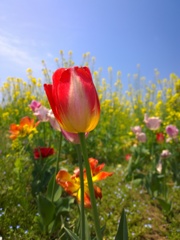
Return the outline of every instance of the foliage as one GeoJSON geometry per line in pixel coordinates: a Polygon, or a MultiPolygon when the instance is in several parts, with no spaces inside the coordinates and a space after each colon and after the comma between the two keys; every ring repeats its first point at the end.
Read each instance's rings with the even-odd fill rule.
{"type": "MultiPolygon", "coordinates": [[[[179,172],[179,134],[176,140],[172,139],[158,144],[156,137],[156,133],[162,132],[167,140],[166,125],[174,125],[180,130],[180,110],[179,106],[180,98],[180,79],[175,74],[171,74],[168,79],[160,79],[157,70],[155,74],[156,82],[146,83],[144,78],[137,74],[134,79],[139,86],[133,82],[129,84],[127,91],[123,89],[120,71],[117,74],[117,78],[113,86],[112,68],[108,68],[109,80],[101,79],[101,68],[96,72],[94,65],[94,57],[90,62],[90,56],[87,52],[83,57],[83,65],[89,65],[92,69],[94,81],[99,95],[101,106],[101,117],[97,128],[88,135],[87,142],[90,157],[95,157],[101,162],[105,162],[108,170],[114,172],[112,178],[98,184],[103,190],[103,198],[98,203],[101,225],[105,226],[104,233],[108,240],[113,239],[117,232],[121,211],[125,209],[129,232],[129,239],[166,239],[166,235],[171,240],[178,240],[179,230],[178,222],[180,221],[179,208],[179,185],[180,179],[179,172]],[[160,128],[154,131],[147,128],[143,120],[145,112],[151,117],[159,117],[162,121],[160,128]],[[141,126],[147,137],[147,141],[143,143],[139,142],[131,130],[135,126],[141,126]],[[172,154],[167,158],[161,159],[161,154],[166,149],[172,154]],[[156,169],[161,160],[162,166],[161,173],[156,169]],[[130,160],[125,160],[126,154],[130,154],[130,160]]],[[[46,159],[35,159],[33,153],[35,147],[53,147],[57,153],[58,147],[58,132],[53,130],[48,122],[41,122],[37,127],[37,134],[30,134],[23,138],[12,141],[9,138],[9,126],[13,123],[18,124],[23,116],[28,116],[36,121],[37,120],[29,106],[32,100],[38,100],[43,105],[49,108],[42,85],[51,81],[51,73],[43,60],[43,68],[44,80],[34,77],[31,69],[27,69],[27,81],[16,78],[8,78],[0,89],[2,93],[0,111],[1,120],[0,124],[1,142],[0,164],[1,168],[0,181],[1,192],[0,205],[0,235],[7,239],[68,239],[69,234],[64,230],[67,228],[78,233],[78,221],[77,214],[79,210],[73,199],[59,188],[56,188],[56,196],[52,202],[52,195],[47,184],[51,184],[50,178],[54,179],[55,167],[55,156],[50,156],[46,159]],[[51,238],[46,235],[51,233],[51,238]]],[[[71,170],[77,165],[77,159],[75,147],[63,138],[62,145],[60,168],[71,170]]],[[[64,57],[62,50],[60,54],[61,60],[54,59],[58,67],[64,66],[68,67],[74,65],[71,52],[67,61],[64,57]]],[[[91,222],[90,229],[92,236],[94,231],[91,213],[87,210],[87,219],[91,222]]]]}

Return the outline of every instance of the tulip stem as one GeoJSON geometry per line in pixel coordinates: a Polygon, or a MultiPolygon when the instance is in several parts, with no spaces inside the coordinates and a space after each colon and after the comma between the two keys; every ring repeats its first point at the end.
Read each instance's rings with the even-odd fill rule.
{"type": "Polygon", "coordinates": [[[102,240],[100,225],[98,213],[97,208],[96,202],[95,195],[94,191],[92,178],[91,171],[88,159],[87,148],[86,150],[85,134],[83,133],[79,133],[79,135],[81,146],[81,150],[83,155],[86,171],[88,183],[89,193],[90,193],[90,197],[92,208],[93,215],[94,219],[95,228],[97,239],[98,240],[102,240]]]}
{"type": "Polygon", "coordinates": [[[54,175],[54,178],[52,191],[51,202],[55,201],[54,200],[55,189],[56,175],[58,171],[60,159],[61,150],[62,142],[62,134],[60,131],[59,141],[59,145],[57,157],[56,163],[56,167],[54,175]]]}
{"type": "Polygon", "coordinates": [[[76,149],[79,163],[80,175],[80,182],[81,194],[80,211],[81,217],[80,219],[81,223],[80,227],[81,231],[81,239],[83,240],[83,239],[85,240],[85,217],[84,200],[84,182],[83,169],[83,165],[81,153],[81,149],[79,144],[76,144],[76,149]]]}

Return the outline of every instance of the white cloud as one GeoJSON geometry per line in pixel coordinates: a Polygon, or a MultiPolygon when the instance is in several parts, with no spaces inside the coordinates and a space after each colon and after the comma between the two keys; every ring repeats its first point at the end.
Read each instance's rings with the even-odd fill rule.
{"type": "Polygon", "coordinates": [[[41,69],[42,65],[41,66],[41,61],[39,57],[32,54],[32,49],[35,48],[35,42],[32,40],[24,41],[17,37],[8,33],[7,33],[0,31],[0,58],[3,60],[7,61],[11,64],[15,64],[17,67],[26,68],[28,67],[37,68],[41,69]]]}

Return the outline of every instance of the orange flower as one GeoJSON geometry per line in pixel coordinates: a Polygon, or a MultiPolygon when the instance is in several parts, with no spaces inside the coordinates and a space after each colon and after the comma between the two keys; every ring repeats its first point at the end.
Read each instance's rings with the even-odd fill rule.
{"type": "Polygon", "coordinates": [[[34,123],[34,119],[30,119],[27,115],[26,117],[24,117],[20,120],[20,124],[14,124],[14,123],[10,125],[10,129],[9,131],[11,135],[10,136],[11,139],[13,140],[17,138],[18,137],[24,137],[30,134],[31,133],[36,131],[36,128],[39,123],[39,122],[34,123]]]}
{"type": "Polygon", "coordinates": [[[67,68],[61,68],[55,71],[52,78],[53,80],[53,84],[44,84],[44,88],[53,112],[56,118],[62,129],[68,132],[72,133],[76,133],[89,132],[93,130],[99,122],[100,114],[100,105],[98,97],[92,78],[90,71],[88,67],[79,67],[75,67],[67,68]]]}
{"type": "MultiPolygon", "coordinates": [[[[62,187],[63,187],[66,192],[77,199],[78,202],[80,202],[81,191],[80,186],[80,172],[79,168],[76,168],[73,175],[69,174],[66,170],[60,170],[56,176],[56,182],[62,187]]],[[[93,158],[89,158],[89,162],[91,170],[92,177],[92,181],[95,182],[102,180],[113,174],[112,172],[102,172],[101,170],[104,168],[105,164],[102,164],[98,165],[98,160],[97,160],[93,158]]],[[[84,170],[84,205],[86,208],[90,208],[91,206],[90,196],[89,191],[87,178],[86,174],[86,170],[84,170]]],[[[102,194],[101,189],[97,186],[94,185],[94,190],[96,199],[97,198],[102,198],[102,194]]]]}

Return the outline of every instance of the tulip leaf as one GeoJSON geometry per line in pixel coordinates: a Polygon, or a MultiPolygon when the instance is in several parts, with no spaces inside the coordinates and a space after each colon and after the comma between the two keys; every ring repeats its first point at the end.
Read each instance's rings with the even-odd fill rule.
{"type": "Polygon", "coordinates": [[[170,213],[172,206],[171,202],[168,202],[163,199],[159,198],[156,199],[159,201],[160,205],[164,212],[169,213],[170,213]]]}
{"type": "Polygon", "coordinates": [[[85,232],[86,238],[87,240],[91,240],[90,232],[87,218],[86,213],[85,215],[85,232]]]}
{"type": "Polygon", "coordinates": [[[65,230],[69,236],[70,236],[71,240],[80,240],[78,236],[70,230],[65,227],[64,228],[65,230]]]}
{"type": "Polygon", "coordinates": [[[74,202],[74,198],[70,197],[65,197],[67,198],[60,198],[56,203],[57,209],[57,213],[55,214],[58,214],[64,212],[69,212],[70,210],[71,203],[72,205],[74,202]]]}
{"type": "Polygon", "coordinates": [[[47,191],[46,195],[49,200],[50,200],[51,202],[52,198],[53,193],[54,195],[53,199],[55,203],[59,198],[60,198],[62,193],[62,189],[55,181],[55,176],[54,173],[50,180],[48,184],[47,191]],[[54,189],[54,193],[53,192],[53,187],[54,189]]]}
{"type": "Polygon", "coordinates": [[[120,222],[119,225],[117,234],[115,238],[115,240],[128,240],[128,231],[127,224],[126,215],[124,209],[123,210],[121,216],[120,222]]]}
{"type": "Polygon", "coordinates": [[[46,198],[43,196],[39,195],[38,198],[38,207],[39,213],[41,217],[43,225],[47,227],[53,220],[54,219],[55,211],[55,205],[46,198]]]}
{"type": "MultiPolygon", "coordinates": [[[[105,224],[102,228],[101,226],[101,233],[103,237],[104,233],[104,232],[106,228],[106,226],[105,224]]],[[[94,237],[93,240],[97,240],[97,237],[94,237]]]]}

